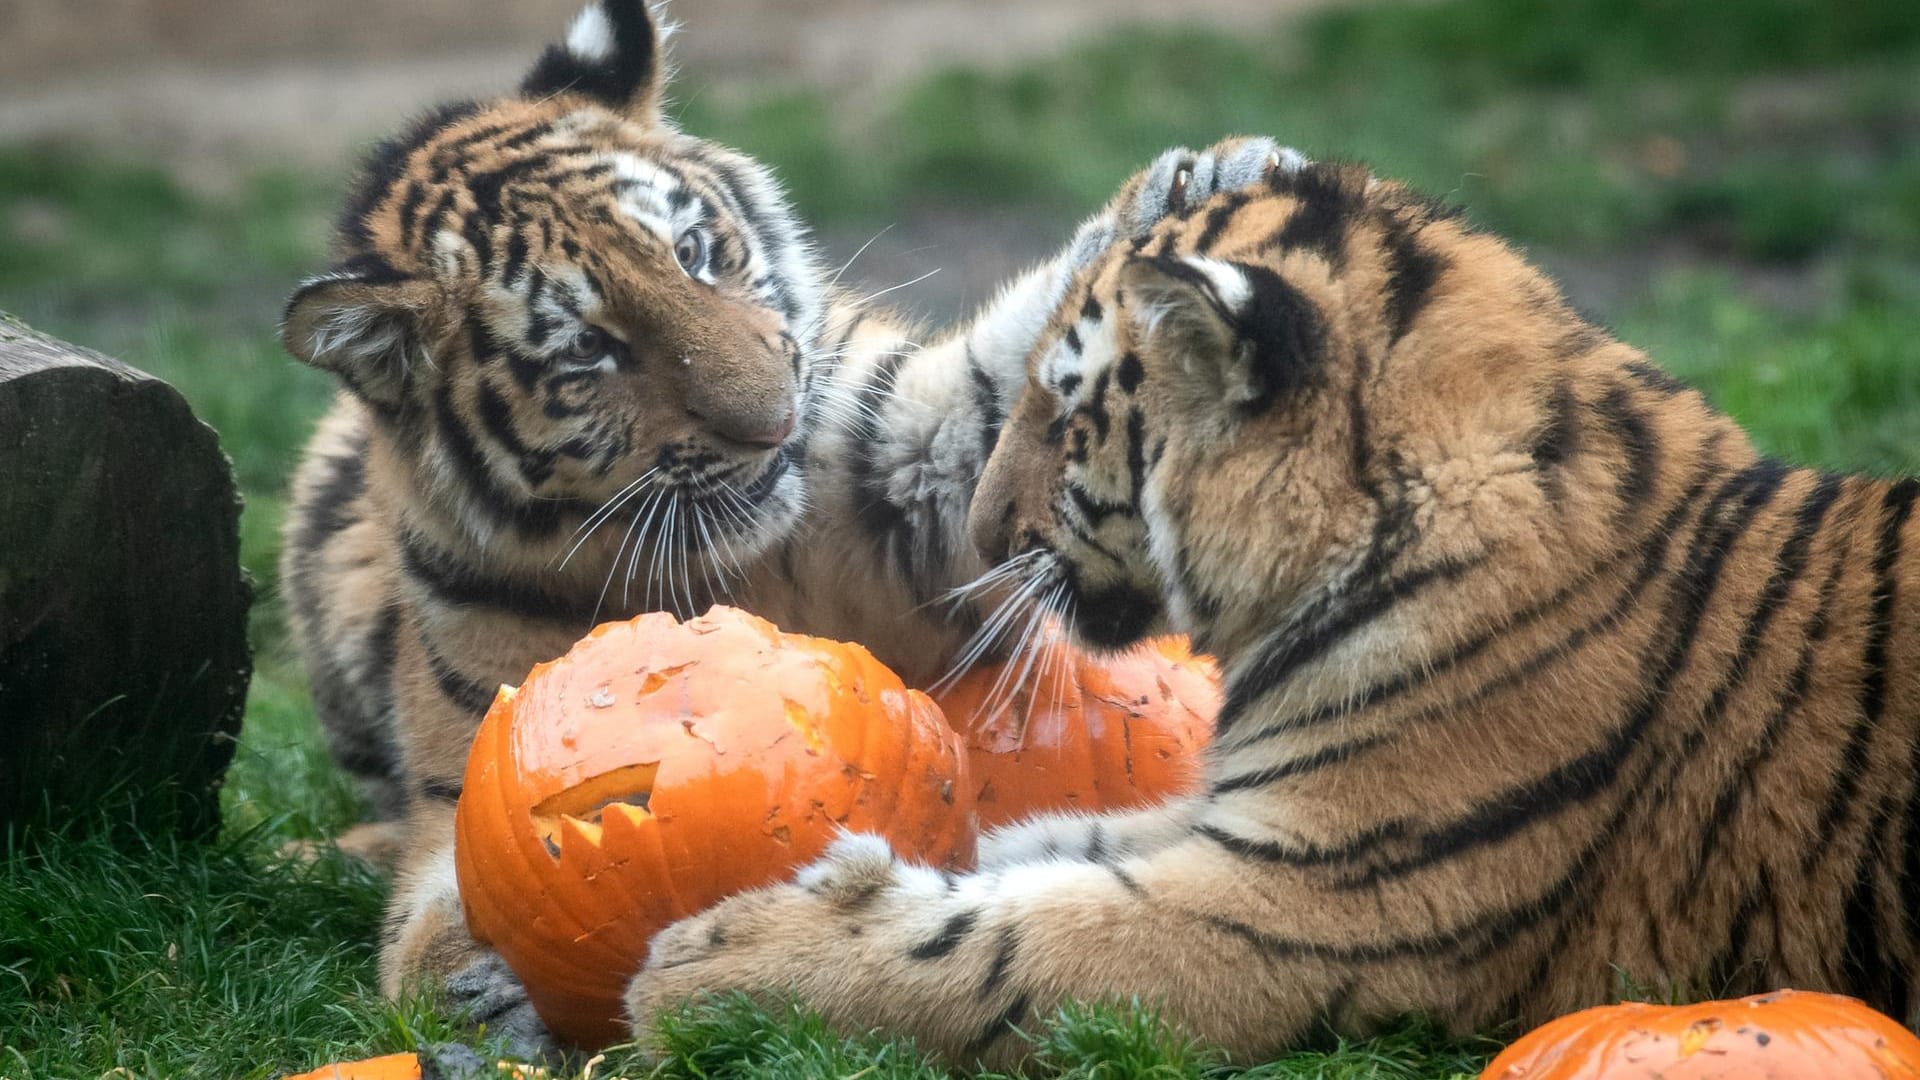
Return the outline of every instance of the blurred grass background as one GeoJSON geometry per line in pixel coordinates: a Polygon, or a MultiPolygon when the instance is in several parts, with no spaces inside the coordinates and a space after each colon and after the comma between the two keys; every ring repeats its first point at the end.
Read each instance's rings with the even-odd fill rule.
{"type": "MultiPolygon", "coordinates": [[[[875,98],[773,79],[716,93],[683,81],[677,111],[685,127],[757,154],[777,166],[837,263],[884,226],[893,231],[850,275],[882,288],[941,264],[951,271],[916,292],[928,313],[948,318],[1022,260],[1041,255],[1133,169],[1170,144],[1202,145],[1230,132],[1272,133],[1316,156],[1354,158],[1462,204],[1472,219],[1524,245],[1563,279],[1575,301],[1706,391],[1772,451],[1799,462],[1887,473],[1920,470],[1920,4],[1907,0],[1433,0],[1427,3],[1339,5],[1259,32],[1188,27],[1105,30],[1042,60],[928,73],[875,98]]],[[[246,495],[244,559],[262,588],[255,616],[259,663],[246,727],[227,793],[227,836],[211,850],[155,842],[140,850],[14,834],[0,857],[0,1077],[141,1076],[256,1077],[451,1035],[426,1002],[386,1007],[373,994],[372,955],[382,883],[335,860],[297,867],[273,856],[280,843],[329,835],[354,820],[359,803],[320,751],[300,676],[280,629],[273,563],[284,482],[329,386],[279,352],[272,333],[282,297],[324,258],[325,230],[348,170],[250,164],[211,186],[120,153],[60,141],[0,144],[0,305],[51,333],[109,352],[173,381],[220,433],[246,495]]],[[[719,1009],[677,1025],[665,1076],[810,1075],[822,1070],[920,1076],[938,1072],[898,1046],[836,1043],[798,1019],[719,1009]],[[744,1039],[760,1056],[719,1053],[744,1039]]],[[[1039,1075],[1184,1077],[1215,1074],[1219,1064],[1171,1043],[1137,1015],[1094,1010],[1051,1029],[1039,1075]]],[[[1473,1068],[1474,1052],[1412,1028],[1384,1039],[1271,1064],[1264,1075],[1438,1077],[1473,1068]]]]}

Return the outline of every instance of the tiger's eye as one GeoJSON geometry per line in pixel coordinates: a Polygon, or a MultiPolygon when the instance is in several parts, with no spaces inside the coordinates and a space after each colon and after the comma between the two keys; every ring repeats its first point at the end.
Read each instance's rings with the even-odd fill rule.
{"type": "Polygon", "coordinates": [[[604,333],[592,327],[587,327],[567,347],[567,355],[569,359],[584,362],[596,361],[607,352],[607,339],[604,333]]]}
{"type": "Polygon", "coordinates": [[[696,227],[687,230],[680,235],[675,245],[675,256],[680,266],[690,274],[699,269],[705,262],[707,251],[707,242],[703,231],[696,227]]]}

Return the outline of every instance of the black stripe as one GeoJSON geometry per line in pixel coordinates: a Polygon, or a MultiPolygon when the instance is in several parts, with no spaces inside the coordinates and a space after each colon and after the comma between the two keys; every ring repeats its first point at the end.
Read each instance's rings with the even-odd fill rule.
{"type": "Polygon", "coordinates": [[[1237,857],[1289,867],[1306,868],[1349,862],[1382,843],[1407,836],[1406,822],[1395,819],[1367,829],[1336,845],[1322,845],[1300,842],[1290,844],[1241,836],[1212,825],[1202,824],[1195,827],[1194,833],[1237,857]]]}
{"type": "Polygon", "coordinates": [[[422,797],[433,801],[457,802],[463,792],[463,784],[458,781],[435,780],[430,778],[421,780],[417,786],[417,792],[422,797]]]}
{"type": "Polygon", "coordinates": [[[984,1000],[991,996],[1004,982],[1010,970],[1017,945],[1017,928],[1010,923],[1000,928],[996,950],[988,971],[976,994],[977,999],[984,1000]]]}
{"type": "Polygon", "coordinates": [[[1761,769],[1769,762],[1783,739],[1792,718],[1804,702],[1810,686],[1812,667],[1820,645],[1826,640],[1837,587],[1848,561],[1845,547],[1837,551],[1820,590],[1818,605],[1803,632],[1796,663],[1756,742],[1737,765],[1727,786],[1722,790],[1700,832],[1693,873],[1687,876],[1678,887],[1687,894],[1696,895],[1705,883],[1710,862],[1718,846],[1721,831],[1757,783],[1761,769]]]}
{"type": "Polygon", "coordinates": [[[1361,185],[1353,180],[1339,167],[1309,167],[1298,171],[1287,188],[1301,201],[1284,225],[1262,245],[1262,250],[1308,250],[1321,254],[1338,271],[1346,262],[1346,238],[1349,225],[1364,209],[1361,185]]]}
{"type": "Polygon", "coordinates": [[[1108,840],[1105,827],[1096,819],[1090,826],[1087,849],[1084,856],[1087,861],[1097,863],[1103,862],[1108,853],[1108,840]]]}
{"type": "Polygon", "coordinates": [[[1136,512],[1143,502],[1146,481],[1145,438],[1145,419],[1143,411],[1138,408],[1129,408],[1126,426],[1126,457],[1130,486],[1129,504],[1136,512]]]}
{"type": "Polygon", "coordinates": [[[419,640],[430,671],[442,695],[476,720],[487,712],[496,694],[483,683],[468,677],[443,656],[422,633],[419,640]]]}
{"type": "Polygon", "coordinates": [[[1577,451],[1579,444],[1579,404],[1570,378],[1563,377],[1557,381],[1546,402],[1546,420],[1534,437],[1530,450],[1536,469],[1541,475],[1540,482],[1550,504],[1556,506],[1563,502],[1565,494],[1565,479],[1560,467],[1577,451]]]}
{"type": "Polygon", "coordinates": [[[346,452],[324,458],[324,464],[329,470],[325,480],[300,508],[301,517],[294,541],[295,550],[305,552],[315,551],[342,530],[358,522],[361,518],[351,510],[352,505],[365,491],[365,460],[367,437],[364,431],[357,433],[346,452]]]}
{"type": "Polygon", "coordinates": [[[1809,847],[1805,862],[1809,868],[1824,854],[1844,816],[1850,809],[1866,770],[1871,739],[1884,711],[1887,681],[1887,652],[1892,629],[1892,610],[1897,585],[1893,572],[1901,552],[1903,531],[1920,491],[1920,480],[1908,478],[1889,487],[1883,500],[1881,529],[1874,561],[1874,592],[1862,661],[1862,678],[1857,701],[1857,714],[1838,762],[1834,785],[1820,813],[1814,843],[1809,847]]]}
{"type": "Polygon", "coordinates": [[[968,1045],[964,1053],[966,1058],[976,1058],[1002,1037],[1015,1031],[1020,1023],[1025,1019],[1029,1005],[1029,997],[1023,993],[985,1027],[968,1045]]]}
{"type": "Polygon", "coordinates": [[[1006,418],[994,382],[978,362],[973,346],[969,341],[965,353],[980,425],[980,461],[984,464],[991,456],[1006,418]]]}
{"type": "Polygon", "coordinates": [[[1450,263],[1445,257],[1422,246],[1417,239],[1417,227],[1410,227],[1394,218],[1389,218],[1383,238],[1388,274],[1384,288],[1385,300],[1384,312],[1389,330],[1389,346],[1397,344],[1430,301],[1434,287],[1450,263]]]}
{"type": "Polygon", "coordinates": [[[979,917],[978,910],[966,910],[951,916],[943,926],[937,936],[912,948],[907,955],[916,960],[927,960],[945,956],[953,951],[973,929],[979,917]]]}
{"type": "Polygon", "coordinates": [[[1365,589],[1352,598],[1331,597],[1269,636],[1245,670],[1227,683],[1226,696],[1216,722],[1217,737],[1224,737],[1241,716],[1303,667],[1325,655],[1362,628],[1391,611],[1399,603],[1432,586],[1454,582],[1487,562],[1484,555],[1461,559],[1449,559],[1365,589]]]}
{"type": "Polygon", "coordinates": [[[431,157],[432,181],[437,184],[446,181],[454,168],[462,163],[465,152],[478,144],[515,130],[515,124],[507,122],[494,122],[479,125],[456,137],[451,138],[434,146],[431,157]]]}
{"type": "Polygon", "coordinates": [[[532,538],[552,536],[570,516],[583,518],[598,509],[595,504],[572,499],[525,499],[500,485],[493,476],[472,434],[453,399],[450,384],[443,383],[435,396],[435,429],[458,475],[480,507],[496,520],[532,538]]]}
{"type": "Polygon", "coordinates": [[[400,241],[403,248],[411,249],[415,242],[414,230],[418,220],[418,216],[427,194],[427,186],[417,182],[408,182],[406,189],[406,194],[399,210],[400,241]]]}
{"type": "MultiPolygon", "coordinates": [[[[495,387],[483,379],[479,381],[476,389],[477,407],[484,429],[506,453],[516,458],[523,476],[529,472],[527,460],[531,449],[521,438],[513,425],[511,406],[495,387]]],[[[528,476],[529,483],[538,483],[533,477],[528,476]]]]}
{"type": "Polygon", "coordinates": [[[1653,494],[1658,470],[1660,444],[1645,418],[1634,405],[1631,393],[1623,386],[1616,386],[1608,391],[1595,406],[1612,431],[1624,458],[1624,468],[1618,486],[1622,519],[1630,520],[1653,494]]]}
{"type": "Polygon", "coordinates": [[[1266,768],[1225,778],[1213,784],[1210,790],[1216,795],[1224,795],[1239,791],[1263,787],[1288,779],[1313,773],[1323,769],[1345,763],[1361,753],[1388,742],[1385,736],[1374,735],[1329,746],[1266,768]]]}
{"type": "Polygon", "coordinates": [[[1771,907],[1773,890],[1770,871],[1763,863],[1759,868],[1759,880],[1746,891],[1727,925],[1725,942],[1704,968],[1708,982],[1703,989],[1712,994],[1728,996],[1744,992],[1745,987],[1754,983],[1761,972],[1746,971],[1750,963],[1761,957],[1754,955],[1751,946],[1752,924],[1761,912],[1771,907]]]}
{"type": "Polygon", "coordinates": [[[427,589],[431,598],[445,605],[489,608],[525,618],[545,619],[580,626],[583,630],[591,628],[595,605],[593,599],[557,596],[520,580],[494,577],[477,568],[459,561],[457,557],[411,535],[401,536],[401,552],[405,571],[427,589]]]}
{"type": "Polygon", "coordinates": [[[517,224],[512,230],[509,237],[506,254],[500,273],[500,281],[509,287],[515,284],[526,264],[529,253],[529,239],[526,234],[524,227],[517,224]]]}
{"type": "Polygon", "coordinates": [[[1236,213],[1250,201],[1251,193],[1244,190],[1230,192],[1224,199],[1216,200],[1215,204],[1208,212],[1202,232],[1195,243],[1195,252],[1203,254],[1210,252],[1236,213]]]}
{"type": "Polygon", "coordinates": [[[1104,863],[1103,866],[1128,893],[1136,897],[1144,897],[1146,892],[1143,886],[1129,873],[1116,863],[1104,863]]]}
{"type": "Polygon", "coordinates": [[[1675,396],[1692,389],[1688,384],[1645,359],[1628,361],[1624,366],[1624,370],[1644,387],[1664,396],[1675,396]]]}
{"type": "Polygon", "coordinates": [[[1901,1019],[1904,1024],[1907,1013],[1904,973],[1896,970],[1881,934],[1877,879],[1884,855],[1878,844],[1891,810],[1884,798],[1878,805],[1860,842],[1852,882],[1843,907],[1842,923],[1845,929],[1845,945],[1840,959],[1845,992],[1859,997],[1874,1007],[1901,1019]]]}
{"type": "Polygon", "coordinates": [[[881,420],[907,352],[902,348],[880,358],[871,379],[860,388],[861,422],[853,437],[858,447],[849,465],[858,499],[855,515],[870,537],[886,553],[917,602],[930,601],[939,588],[936,579],[944,559],[944,539],[936,529],[919,536],[907,511],[891,499],[889,492],[890,475],[884,460],[887,443],[881,420]]]}

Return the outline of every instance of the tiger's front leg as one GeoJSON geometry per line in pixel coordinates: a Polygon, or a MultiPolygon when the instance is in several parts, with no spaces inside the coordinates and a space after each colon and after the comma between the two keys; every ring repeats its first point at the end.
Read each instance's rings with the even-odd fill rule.
{"type": "Polygon", "coordinates": [[[980,870],[993,870],[1020,863],[1062,859],[1100,863],[1149,855],[1184,839],[1204,805],[1200,797],[1191,797],[1133,810],[1096,814],[1066,812],[1036,815],[989,831],[980,838],[977,861],[980,870]]]}
{"type": "Polygon", "coordinates": [[[1413,967],[1397,970],[1368,962],[1354,944],[1388,934],[1375,911],[1319,893],[1302,877],[1261,871],[1213,842],[1191,835],[1146,857],[1018,863],[954,879],[899,861],[882,839],[849,835],[789,884],[746,893],[657,936],[647,965],[629,987],[628,1008],[637,1033],[645,1037],[656,1015],[701,992],[737,990],[790,994],[845,1032],[883,1029],[958,1063],[1006,1067],[1024,1057],[1028,1045],[1017,1034],[1068,1001],[1141,1001],[1181,1029],[1246,1061],[1284,1049],[1328,1017],[1356,1008],[1374,1016],[1418,1009],[1445,1021],[1451,1005],[1447,972],[1413,967]]]}
{"type": "Polygon", "coordinates": [[[496,1039],[503,1050],[518,1059],[536,1059],[558,1047],[531,1004],[523,984],[496,952],[474,939],[468,929],[456,879],[454,861],[454,811],[453,804],[419,800],[408,815],[406,825],[419,840],[398,869],[387,910],[380,968],[382,994],[390,999],[433,985],[441,986],[452,1010],[496,1039]]]}

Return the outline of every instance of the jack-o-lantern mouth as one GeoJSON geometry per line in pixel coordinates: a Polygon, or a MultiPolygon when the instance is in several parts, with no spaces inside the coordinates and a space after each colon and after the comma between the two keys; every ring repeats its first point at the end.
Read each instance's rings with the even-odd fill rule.
{"type": "Polygon", "coordinates": [[[570,819],[580,833],[597,842],[603,813],[615,808],[635,821],[650,817],[649,806],[660,763],[656,761],[618,767],[541,801],[530,810],[534,824],[551,857],[558,861],[561,851],[562,819],[570,819]]]}

